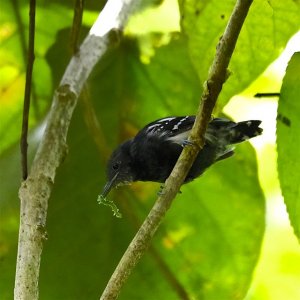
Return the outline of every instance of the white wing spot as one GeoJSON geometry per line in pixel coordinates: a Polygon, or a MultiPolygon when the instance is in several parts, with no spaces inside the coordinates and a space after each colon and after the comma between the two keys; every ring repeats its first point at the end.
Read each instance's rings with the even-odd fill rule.
{"type": "Polygon", "coordinates": [[[153,131],[151,130],[156,128],[155,127],[160,126],[160,124],[159,124],[154,124],[152,125],[147,128],[147,132],[153,131]]]}
{"type": "Polygon", "coordinates": [[[179,126],[190,116],[185,116],[187,117],[182,118],[177,124],[173,126],[172,130],[174,131],[179,129],[179,126]]]}
{"type": "Polygon", "coordinates": [[[158,121],[158,123],[165,122],[166,122],[167,125],[170,121],[171,121],[177,117],[167,117],[169,118],[165,118],[158,121]]]}

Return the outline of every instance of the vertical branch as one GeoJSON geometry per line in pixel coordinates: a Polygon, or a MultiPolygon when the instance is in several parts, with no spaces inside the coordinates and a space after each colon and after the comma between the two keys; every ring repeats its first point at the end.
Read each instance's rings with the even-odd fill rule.
{"type": "Polygon", "coordinates": [[[71,32],[70,42],[71,46],[72,54],[73,54],[77,53],[78,49],[78,44],[80,32],[81,27],[82,23],[83,12],[84,8],[85,0],[76,0],[74,10],[73,22],[71,32]]]}
{"type": "Polygon", "coordinates": [[[23,111],[22,130],[20,144],[21,154],[22,176],[23,180],[27,179],[28,171],[27,151],[28,147],[27,139],[28,133],[28,125],[30,104],[32,77],[33,66],[35,57],[34,52],[35,27],[35,20],[36,0],[30,0],[29,21],[29,36],[27,65],[26,76],[24,99],[23,111]]]}
{"type": "Polygon", "coordinates": [[[204,135],[218,96],[226,79],[228,65],[236,44],[239,34],[253,0],[237,0],[233,11],[229,20],[226,28],[217,48],[214,60],[211,66],[201,99],[196,119],[189,138],[196,147],[185,147],[182,152],[172,172],[166,181],[163,192],[157,199],[153,207],[135,236],[128,247],[111,277],[100,299],[101,300],[109,300],[116,299],[123,285],[138,262],[141,257],[149,246],[152,239],[155,233],[171,205],[181,186],[199,151],[204,146],[204,135]]]}
{"type": "Polygon", "coordinates": [[[39,292],[38,288],[41,257],[43,243],[47,236],[46,229],[46,222],[48,202],[56,175],[57,170],[66,154],[66,141],[68,130],[74,109],[85,82],[96,63],[102,58],[109,49],[114,46],[114,41],[109,33],[115,30],[122,30],[129,17],[142,0],[108,0],[89,33],[76,54],[72,58],[66,69],[60,84],[53,97],[53,102],[48,116],[46,129],[40,143],[31,168],[27,178],[22,184],[19,191],[19,195],[21,203],[20,212],[20,222],[14,296],[14,300],[37,300],[39,292]]]}

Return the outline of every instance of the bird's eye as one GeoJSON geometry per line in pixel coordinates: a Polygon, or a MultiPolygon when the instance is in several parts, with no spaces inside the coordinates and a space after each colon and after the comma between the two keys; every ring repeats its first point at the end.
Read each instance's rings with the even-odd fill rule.
{"type": "Polygon", "coordinates": [[[118,170],[119,168],[119,163],[114,163],[116,164],[113,164],[112,168],[115,170],[118,170]]]}

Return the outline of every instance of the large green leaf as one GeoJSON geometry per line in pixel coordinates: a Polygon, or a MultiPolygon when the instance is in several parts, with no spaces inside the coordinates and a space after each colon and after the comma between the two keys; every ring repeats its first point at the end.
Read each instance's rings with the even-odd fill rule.
{"type": "Polygon", "coordinates": [[[278,168],[280,184],[289,215],[291,223],[299,240],[300,238],[300,167],[299,152],[300,144],[299,140],[300,132],[300,104],[299,100],[300,88],[300,52],[296,52],[292,57],[288,65],[281,90],[278,108],[277,125],[278,168]]]}
{"type": "Polygon", "coordinates": [[[109,133],[107,138],[115,143],[120,134],[123,139],[136,132],[137,128],[144,124],[165,115],[180,114],[184,115],[194,113],[193,109],[197,104],[202,90],[195,71],[187,53],[186,40],[182,37],[175,35],[171,43],[158,49],[150,64],[144,64],[139,61],[139,53],[136,40],[125,40],[121,48],[113,50],[107,56],[104,62],[96,67],[91,77],[90,86],[90,92],[93,96],[96,107],[102,127],[106,133],[116,132],[112,135],[109,133]],[[118,127],[118,121],[126,120],[125,125],[118,127]]]}
{"type": "MultiPolygon", "coordinates": [[[[241,145],[236,149],[237,155],[230,160],[219,163],[206,172],[202,177],[182,188],[182,194],[178,195],[155,239],[155,245],[177,282],[174,289],[179,292],[181,286],[192,299],[243,299],[251,281],[253,269],[257,262],[264,230],[264,199],[257,180],[257,172],[253,152],[248,145],[241,145]]],[[[134,296],[133,287],[135,283],[133,279],[129,279],[129,283],[125,289],[123,299],[130,299],[134,296]]],[[[157,299],[169,299],[167,294],[162,295],[157,299]]],[[[152,206],[152,200],[148,200],[147,205],[152,206]]],[[[116,190],[116,198],[120,192],[116,190]]],[[[131,202],[138,200],[134,197],[131,202]]],[[[154,193],[151,199],[156,198],[154,193]]],[[[124,201],[121,195],[120,201],[124,201]]],[[[168,281],[168,275],[164,280],[168,281]]],[[[139,199],[144,203],[144,199],[139,199]]],[[[148,299],[153,299],[150,295],[148,299]]],[[[136,295],[135,299],[140,298],[136,295]]]]}
{"type": "MultiPolygon", "coordinates": [[[[100,136],[109,149],[121,140],[134,134],[137,128],[154,119],[166,115],[191,113],[195,107],[201,90],[195,71],[190,63],[185,40],[175,35],[169,44],[158,49],[150,64],[141,63],[135,41],[129,40],[111,52],[92,74],[88,87],[92,100],[85,93],[72,121],[68,139],[69,153],[57,176],[49,206],[47,229],[49,238],[44,247],[41,269],[40,288],[41,299],[93,299],[98,297],[114,268],[135,232],[152,205],[159,187],[155,184],[139,183],[114,191],[111,195],[121,208],[124,218],[120,220],[113,217],[110,210],[97,204],[96,199],[104,183],[105,164],[104,159],[107,154],[98,142],[100,136]],[[98,125],[90,114],[93,109],[99,120],[98,125]]],[[[256,177],[256,170],[253,154],[249,146],[239,147],[238,155],[227,162],[220,163],[200,179],[182,188],[183,194],[179,196],[155,239],[154,245],[133,273],[121,294],[120,299],[180,299],[180,295],[187,294],[197,298],[212,299],[217,296],[226,297],[233,295],[237,299],[241,299],[247,290],[260,248],[264,224],[264,207],[262,195],[256,177]]],[[[1,281],[9,289],[5,295],[8,299],[12,293],[18,218],[15,174],[19,172],[17,162],[10,171],[11,175],[7,180],[12,181],[15,185],[8,190],[0,204],[15,225],[10,234],[3,242],[11,250],[2,254],[2,262],[7,273],[1,281]],[[8,210],[12,202],[14,209],[8,210]]],[[[9,153],[0,163],[0,167],[5,166],[11,157],[9,153]]]]}
{"type": "MultiPolygon", "coordinates": [[[[44,252],[43,258],[46,263],[42,265],[41,295],[47,299],[48,295],[55,297],[84,297],[93,298],[97,297],[105,285],[115,265],[128,244],[135,230],[127,218],[116,220],[108,209],[97,205],[96,200],[104,182],[105,167],[102,160],[106,155],[100,146],[98,151],[93,141],[97,140],[99,132],[92,132],[92,140],[83,129],[81,111],[75,115],[69,135],[69,145],[70,153],[62,170],[57,179],[57,183],[50,205],[48,224],[49,228],[49,236],[53,236],[53,240],[49,242],[44,252]],[[58,271],[62,278],[70,278],[70,282],[61,285],[62,281],[56,280],[58,271]],[[59,272],[62,264],[70,266],[59,272]],[[88,232],[76,229],[89,227],[88,232]],[[74,191],[74,182],[80,182],[76,189],[74,191]],[[72,231],[76,232],[76,239],[73,238],[72,231]],[[82,182],[82,173],[87,180],[82,182]],[[62,254],[57,259],[57,250],[62,254]],[[73,178],[65,182],[63,178],[73,178]],[[88,242],[93,235],[93,243],[88,242]],[[55,210],[50,209],[52,202],[55,210]],[[68,218],[64,218],[67,209],[68,218]],[[77,269],[82,271],[76,274],[77,269]],[[63,223],[57,221],[62,219],[63,223]],[[88,157],[86,161],[83,157],[88,157]]],[[[89,88],[100,122],[100,126],[106,134],[103,142],[109,145],[115,144],[120,134],[126,137],[136,131],[137,124],[143,124],[145,119],[163,114],[170,113],[181,105],[182,101],[189,103],[181,113],[187,113],[195,101],[195,95],[199,94],[201,90],[196,74],[188,58],[185,41],[175,37],[174,41],[167,46],[159,49],[149,65],[140,62],[138,49],[134,40],[124,41],[120,48],[111,51],[103,62],[96,67],[89,81],[89,88]],[[170,52],[181,59],[179,63],[170,58],[170,52]],[[127,120],[125,124],[119,120],[127,116],[127,120]]],[[[133,277],[140,281],[140,274],[149,273],[148,281],[134,289],[130,288],[128,293],[141,296],[149,286],[150,282],[161,281],[152,292],[158,296],[166,291],[168,296],[175,297],[174,292],[168,287],[168,282],[164,280],[164,274],[153,272],[153,262],[148,258],[141,268],[133,277]]],[[[90,131],[91,125],[88,113],[91,105],[85,99],[80,106],[82,109],[90,131]]],[[[50,62],[55,63],[49,55],[50,62]]]]}
{"type": "MultiPolygon", "coordinates": [[[[178,286],[196,299],[242,299],[248,288],[257,259],[264,228],[264,202],[256,177],[256,170],[253,153],[248,146],[239,147],[236,157],[227,162],[220,163],[200,179],[182,188],[183,194],[179,196],[155,239],[155,247],[141,262],[122,292],[119,299],[178,299],[178,286]],[[172,281],[176,281],[176,290],[172,281]]],[[[117,262],[126,248],[135,231],[136,226],[131,225],[133,221],[140,223],[152,204],[159,186],[140,183],[117,190],[111,195],[121,207],[124,218],[120,220],[113,217],[109,209],[97,205],[96,198],[104,183],[104,167],[92,142],[80,129],[83,125],[77,114],[74,120],[69,139],[70,153],[58,176],[49,207],[48,229],[49,239],[44,249],[41,276],[41,299],[62,298],[78,299],[83,298],[94,299],[104,287],[117,262]]]]}
{"type": "MultiPolygon", "coordinates": [[[[246,147],[244,155],[248,159],[223,164],[217,166],[220,170],[215,173],[209,173],[198,181],[183,189],[183,195],[179,197],[156,239],[156,244],[134,273],[121,295],[121,299],[138,299],[142,297],[146,299],[176,299],[181,291],[199,298],[201,294],[209,300],[218,295],[222,297],[235,294],[240,300],[247,290],[260,248],[264,225],[264,208],[262,195],[258,185],[253,156],[246,147]],[[137,286],[136,281],[141,282],[146,273],[148,280],[137,286]],[[235,176],[244,180],[237,182],[235,176]],[[145,289],[152,292],[145,295],[145,289]],[[233,171],[238,167],[240,171],[233,171]]],[[[133,185],[132,189],[117,190],[112,195],[120,206],[125,217],[121,220],[114,219],[107,208],[96,205],[96,198],[104,183],[105,166],[102,159],[107,153],[98,152],[95,145],[82,130],[83,124],[77,111],[69,136],[70,153],[58,177],[50,204],[49,219],[49,236],[54,238],[48,242],[43,255],[41,291],[44,298],[51,294],[54,298],[69,295],[92,298],[97,296],[105,284],[115,265],[128,244],[135,231],[131,224],[140,223],[153,203],[158,186],[143,183],[133,185]],[[56,279],[59,272],[62,278],[71,278],[67,283],[56,279]],[[61,270],[61,264],[69,266],[61,270]],[[62,254],[57,258],[57,252],[62,254]],[[78,268],[81,272],[75,273],[78,268]]],[[[180,109],[180,113],[185,114],[196,105],[195,95],[200,92],[198,80],[188,58],[185,40],[176,38],[168,45],[158,49],[150,64],[144,64],[139,61],[139,54],[134,41],[128,40],[118,49],[112,51],[93,73],[89,84],[90,92],[94,99],[95,110],[100,120],[100,128],[109,133],[103,140],[110,147],[118,140],[132,135],[140,127],[154,118],[175,113],[180,109]],[[126,122],[119,121],[126,118],[126,122]]],[[[81,106],[86,114],[88,105],[86,101],[81,106]]],[[[92,139],[97,140],[98,135],[94,131],[92,139]]]]}
{"type": "MultiPolygon", "coordinates": [[[[242,91],[252,82],[255,77],[259,76],[274,59],[277,58],[292,34],[299,30],[300,18],[300,8],[299,1],[287,0],[288,1],[274,0],[271,1],[259,0],[253,2],[239,37],[229,68],[231,75],[224,86],[218,101],[218,106],[221,110],[232,96],[242,91]]],[[[190,54],[195,65],[201,80],[205,80],[208,73],[208,69],[212,62],[218,42],[225,29],[226,24],[229,18],[236,1],[234,0],[223,1],[213,0],[202,1],[192,0],[179,1],[182,20],[181,21],[182,28],[189,39],[190,54]]]]}

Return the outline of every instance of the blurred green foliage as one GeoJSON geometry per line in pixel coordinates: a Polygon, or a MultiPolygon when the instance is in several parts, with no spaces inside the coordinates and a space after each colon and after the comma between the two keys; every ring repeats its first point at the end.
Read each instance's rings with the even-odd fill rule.
{"type": "MultiPolygon", "coordinates": [[[[42,259],[40,281],[40,299],[98,299],[122,254],[152,205],[159,187],[151,183],[138,183],[114,191],[111,195],[120,208],[123,215],[121,220],[114,218],[110,210],[97,204],[96,199],[105,181],[105,162],[112,149],[123,140],[134,135],[138,129],[154,119],[170,115],[195,114],[201,90],[219,38],[235,1],[222,1],[213,1],[179,1],[179,11],[175,1],[166,1],[163,14],[159,6],[140,11],[127,29],[125,37],[117,48],[111,50],[96,67],[87,83],[73,118],[68,136],[69,154],[59,170],[49,204],[47,229],[49,238],[45,244],[42,259]],[[155,9],[161,19],[149,18],[149,26],[145,27],[143,15],[155,14],[155,9]],[[173,32],[179,20],[181,16],[182,32],[173,32]],[[172,15],[174,11],[174,20],[169,28],[165,23],[172,15]],[[144,28],[142,33],[137,29],[144,28]]],[[[199,179],[183,187],[154,240],[153,245],[137,267],[121,292],[120,299],[182,299],[187,295],[193,299],[243,299],[248,290],[260,251],[265,225],[265,209],[264,198],[259,185],[254,152],[250,145],[239,145],[234,157],[215,166],[199,179]]],[[[1,142],[0,171],[0,294],[3,299],[12,299],[17,244],[19,211],[17,192],[20,182],[20,160],[17,142],[20,134],[26,49],[28,3],[12,0],[1,4],[2,16],[0,26],[1,88],[0,135],[1,142]]],[[[294,1],[288,1],[284,10],[279,1],[261,1],[255,3],[249,14],[230,67],[232,74],[222,92],[218,108],[220,112],[231,96],[239,92],[252,82],[280,52],[289,38],[299,27],[299,8],[294,1]]],[[[42,122],[51,104],[52,91],[57,86],[70,57],[69,38],[73,12],[73,2],[44,1],[37,3],[36,48],[36,59],[34,67],[34,84],[30,120],[31,127],[30,152],[32,158],[41,135],[42,122]]],[[[88,0],[83,24],[90,25],[95,12],[101,9],[103,2],[94,7],[88,0]]]]}

